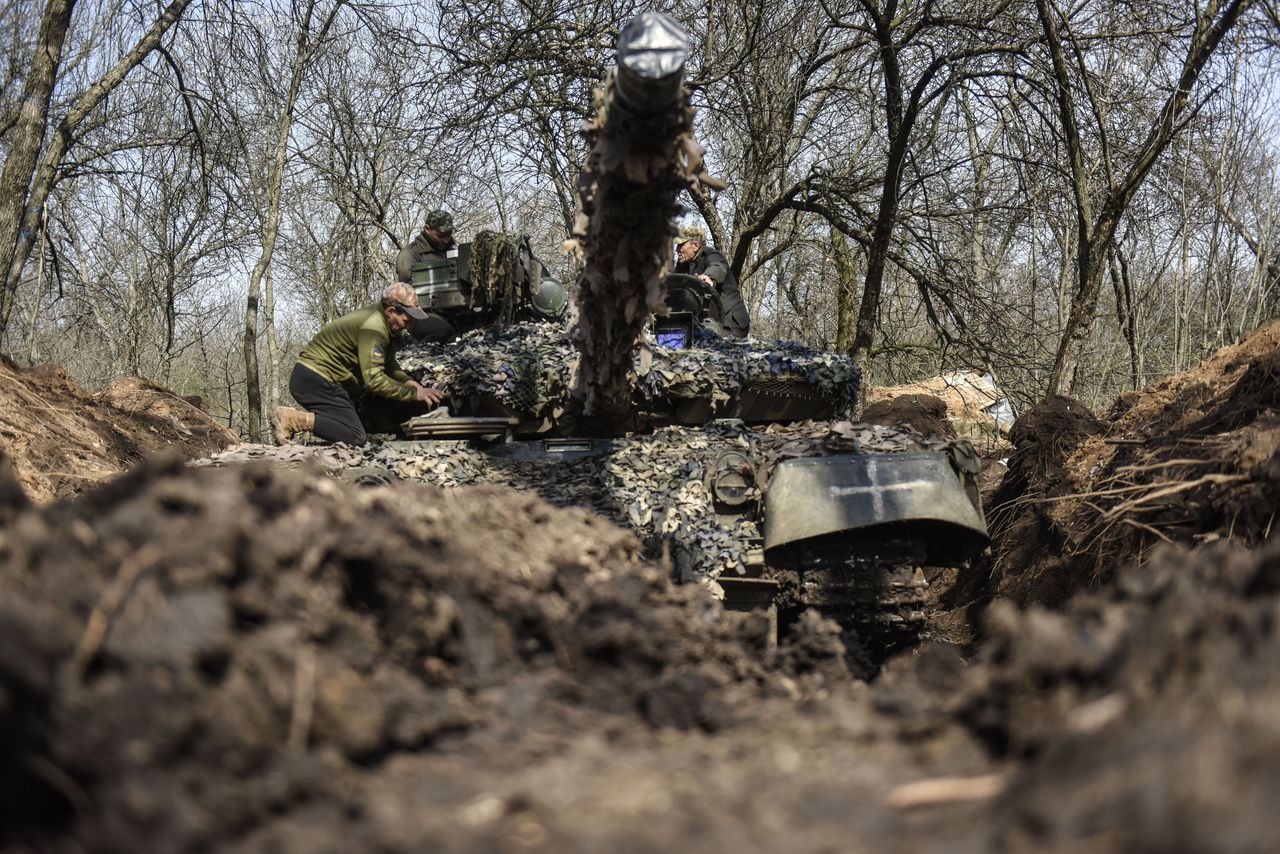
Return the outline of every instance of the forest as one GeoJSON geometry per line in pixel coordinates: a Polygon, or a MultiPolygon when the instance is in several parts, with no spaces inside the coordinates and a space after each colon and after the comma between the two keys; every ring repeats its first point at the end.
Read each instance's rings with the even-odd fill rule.
{"type": "Polygon", "coordinates": [[[686,221],[704,226],[741,281],[756,334],[854,355],[873,386],[908,382],[962,367],[990,371],[1019,407],[1059,392],[1096,407],[1193,365],[1280,312],[1280,89],[1275,85],[1280,29],[1275,0],[1109,3],[1050,0],[873,0],[660,2],[651,7],[624,0],[432,0],[425,2],[168,0],[9,0],[0,7],[4,81],[0,96],[0,350],[19,365],[56,362],[90,389],[137,374],[199,399],[238,435],[259,440],[298,350],[321,324],[364,304],[394,276],[394,257],[434,207],[450,209],[463,239],[485,228],[525,234],[567,283],[578,274],[560,248],[573,226],[576,180],[587,152],[580,131],[608,69],[619,24],[645,7],[671,14],[695,42],[687,77],[698,137],[724,190],[685,193],[686,221]]]}
{"type": "Polygon", "coordinates": [[[0,0],[0,851],[105,852],[992,852],[1280,851],[1280,117],[1278,0],[658,0],[97,0],[0,0]],[[466,310],[480,326],[454,340],[392,341],[420,313],[415,290],[392,286],[397,254],[441,208],[474,248],[466,310]],[[320,327],[383,298],[382,306],[328,327],[366,385],[381,372],[423,404],[449,404],[392,424],[409,440],[318,442],[324,405],[357,418],[353,370],[327,377],[298,356],[320,327]],[[753,337],[732,338],[688,308],[673,339],[650,322],[683,286],[664,274],[682,228],[702,229],[741,283],[753,337]],[[519,234],[576,298],[559,326],[562,291],[537,322],[506,323],[542,279],[519,234]],[[310,407],[291,376],[311,371],[341,394],[310,407]]]}

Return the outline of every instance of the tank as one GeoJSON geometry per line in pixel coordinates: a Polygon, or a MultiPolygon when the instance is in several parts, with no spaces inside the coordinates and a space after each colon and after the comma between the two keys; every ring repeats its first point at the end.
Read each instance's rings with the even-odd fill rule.
{"type": "Polygon", "coordinates": [[[450,389],[447,411],[412,419],[402,425],[404,440],[370,446],[368,465],[400,477],[447,485],[498,483],[537,492],[555,505],[584,507],[635,530],[651,555],[670,555],[679,582],[707,584],[729,609],[762,609],[783,633],[803,609],[813,607],[836,619],[872,653],[889,651],[915,639],[924,624],[925,566],[961,566],[988,546],[976,485],[978,458],[967,441],[920,435],[912,430],[860,423],[854,418],[860,374],[848,358],[791,343],[720,337],[708,315],[673,312],[655,320],[634,353],[632,398],[627,427],[620,435],[599,436],[584,430],[570,392],[579,357],[566,322],[523,322],[474,330],[456,342],[413,344],[400,353],[401,366],[424,384],[450,389]]]}
{"type": "Polygon", "coordinates": [[[581,506],[633,528],[651,554],[670,556],[679,582],[704,584],[731,609],[762,611],[772,640],[810,607],[841,622],[851,642],[876,655],[914,641],[924,624],[925,567],[962,565],[986,548],[988,539],[975,481],[979,462],[970,444],[856,421],[861,373],[849,357],[785,342],[723,336],[717,295],[696,278],[668,274],[679,186],[703,177],[691,153],[691,114],[679,86],[687,44],[669,19],[650,13],[628,24],[620,37],[619,65],[601,96],[600,122],[586,129],[592,148],[580,187],[583,209],[571,243],[585,259],[572,319],[539,294],[547,277],[523,238],[487,235],[459,248],[456,258],[414,267],[413,282],[423,301],[466,332],[453,342],[423,341],[400,350],[399,365],[422,383],[449,391],[447,409],[404,422],[402,440],[369,447],[366,469],[446,485],[495,482],[535,491],[557,505],[581,506]]]}

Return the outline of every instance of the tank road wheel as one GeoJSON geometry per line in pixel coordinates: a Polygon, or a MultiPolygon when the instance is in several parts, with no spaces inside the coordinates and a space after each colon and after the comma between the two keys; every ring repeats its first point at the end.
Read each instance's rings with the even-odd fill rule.
{"type": "Polygon", "coordinates": [[[340,479],[350,482],[363,487],[373,487],[389,485],[398,481],[399,479],[395,472],[387,468],[368,466],[363,466],[344,470],[339,475],[340,479]]]}

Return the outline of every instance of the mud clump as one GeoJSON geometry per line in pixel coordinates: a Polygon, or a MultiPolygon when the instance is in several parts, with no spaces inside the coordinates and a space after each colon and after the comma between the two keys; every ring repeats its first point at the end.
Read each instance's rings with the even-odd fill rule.
{"type": "Polygon", "coordinates": [[[0,777],[4,833],[11,843],[49,840],[74,816],[74,836],[101,850],[186,850],[225,843],[282,814],[319,802],[360,812],[352,799],[363,778],[399,755],[492,750],[515,765],[572,733],[620,727],[716,730],[732,725],[739,701],[795,691],[781,671],[771,671],[736,640],[746,618],[724,614],[700,587],[672,587],[666,570],[643,561],[632,535],[582,511],[557,511],[538,499],[492,488],[441,490],[416,485],[363,491],[320,476],[255,467],[188,471],[174,460],[152,463],[78,500],[38,510],[12,501],[0,537],[0,727],[8,758],[0,777]]]}

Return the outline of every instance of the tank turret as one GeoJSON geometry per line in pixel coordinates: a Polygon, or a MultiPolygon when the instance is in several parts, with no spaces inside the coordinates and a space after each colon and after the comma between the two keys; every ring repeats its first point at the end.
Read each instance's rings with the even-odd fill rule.
{"type": "MultiPolygon", "coordinates": [[[[534,254],[527,236],[481,230],[471,242],[460,244],[444,258],[415,263],[411,268],[411,284],[418,293],[421,305],[449,325],[449,334],[441,334],[439,324],[424,324],[422,328],[430,328],[432,340],[445,340],[476,328],[521,321],[562,321],[568,311],[568,297],[566,289],[534,254]]],[[[427,337],[412,329],[417,338],[427,337]]]]}

